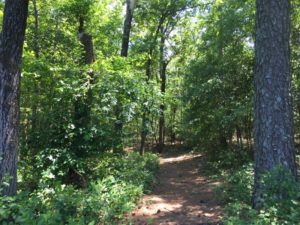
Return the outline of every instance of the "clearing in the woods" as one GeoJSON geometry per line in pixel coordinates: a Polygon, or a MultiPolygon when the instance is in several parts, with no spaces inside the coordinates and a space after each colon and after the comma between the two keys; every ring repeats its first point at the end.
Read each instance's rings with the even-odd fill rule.
{"type": "Polygon", "coordinates": [[[158,176],[158,182],[152,194],[144,196],[137,208],[130,214],[132,224],[137,225],[144,225],[148,224],[157,225],[213,225],[221,224],[222,210],[214,198],[214,194],[212,190],[214,186],[219,184],[215,181],[211,180],[205,176],[201,168],[203,158],[201,155],[172,150],[162,154],[160,158],[160,170],[158,176]]]}

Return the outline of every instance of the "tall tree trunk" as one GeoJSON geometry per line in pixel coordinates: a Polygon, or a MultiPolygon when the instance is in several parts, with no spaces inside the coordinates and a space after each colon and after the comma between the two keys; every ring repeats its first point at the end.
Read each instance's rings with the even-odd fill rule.
{"type": "MultiPolygon", "coordinates": [[[[37,130],[37,126],[38,122],[37,119],[38,104],[37,98],[35,98],[32,106],[31,123],[31,137],[29,141],[30,143],[29,142],[30,155],[33,156],[36,154],[36,147],[34,143],[36,142],[36,137],[35,133],[37,130]]],[[[39,35],[39,16],[37,4],[37,0],[32,0],[34,13],[34,54],[36,59],[39,59],[40,57],[39,35]]],[[[39,94],[39,88],[37,82],[37,80],[33,80],[34,84],[33,85],[33,91],[34,95],[38,96],[39,94]]]]}
{"type": "MultiPolygon", "coordinates": [[[[147,99],[147,96],[145,96],[145,98],[144,102],[142,106],[143,111],[142,118],[141,137],[140,147],[139,151],[140,155],[144,155],[145,148],[145,144],[148,132],[149,126],[149,107],[146,103],[147,99]]],[[[148,84],[151,77],[151,66],[152,62],[151,58],[153,51],[151,48],[150,51],[149,56],[146,63],[146,83],[148,84]]]]}
{"type": "MultiPolygon", "coordinates": [[[[166,87],[166,74],[167,64],[165,60],[165,54],[164,50],[165,46],[165,39],[164,30],[162,27],[161,31],[161,35],[160,52],[160,70],[161,88],[161,92],[163,96],[165,95],[166,87]]],[[[158,152],[161,153],[162,153],[164,147],[165,123],[165,118],[164,114],[165,108],[164,101],[160,106],[159,128],[159,135],[158,152]]]]}
{"type": "Polygon", "coordinates": [[[128,56],[129,43],[130,39],[130,31],[131,33],[133,15],[136,4],[136,0],[126,0],[126,17],[124,22],[123,33],[122,43],[121,56],[126,57],[128,56]]]}
{"type": "MultiPolygon", "coordinates": [[[[84,135],[84,131],[87,131],[91,120],[90,115],[91,111],[91,107],[93,95],[91,87],[93,80],[93,71],[85,71],[83,77],[88,79],[89,83],[89,87],[85,96],[78,97],[74,103],[74,115],[75,135],[73,143],[73,148],[77,156],[81,156],[85,154],[82,147],[86,141],[85,142],[84,135]]],[[[94,50],[93,43],[93,39],[91,35],[85,32],[84,23],[84,19],[79,17],[79,40],[82,45],[83,49],[83,64],[88,65],[92,64],[95,60],[94,50]]]]}
{"type": "Polygon", "coordinates": [[[19,141],[19,93],[23,46],[25,35],[28,7],[28,0],[6,0],[5,5],[1,39],[0,56],[0,184],[9,176],[8,186],[4,186],[3,190],[1,194],[6,195],[12,195],[16,194],[17,168],[18,147],[19,141]]]}
{"type": "Polygon", "coordinates": [[[140,143],[140,147],[139,151],[140,155],[144,155],[145,148],[145,144],[147,133],[147,123],[146,118],[147,120],[146,112],[145,108],[142,116],[142,118],[141,139],[140,143]]]}
{"type": "Polygon", "coordinates": [[[123,130],[124,122],[123,109],[123,105],[121,101],[122,100],[117,99],[117,103],[115,107],[114,108],[114,112],[116,119],[115,123],[114,124],[114,132],[113,149],[114,153],[123,153],[124,149],[123,142],[123,130]]]}
{"type": "Polygon", "coordinates": [[[79,27],[78,31],[79,33],[79,39],[83,47],[83,52],[84,64],[87,65],[93,64],[95,60],[94,48],[93,43],[93,38],[90,34],[86,33],[84,25],[84,18],[80,17],[82,18],[79,18],[79,27]]]}
{"type": "Polygon", "coordinates": [[[33,2],[34,18],[34,53],[36,58],[38,59],[40,57],[40,53],[39,38],[39,13],[37,5],[37,0],[32,0],[33,2]]]}
{"type": "Polygon", "coordinates": [[[175,128],[176,118],[177,110],[176,106],[173,106],[172,110],[171,119],[171,129],[170,133],[171,137],[171,144],[174,144],[176,141],[176,137],[175,128]]]}
{"type": "Polygon", "coordinates": [[[254,137],[255,163],[255,186],[253,204],[255,208],[259,208],[261,204],[263,196],[264,188],[261,182],[262,174],[280,165],[284,166],[296,179],[296,169],[293,133],[293,121],[291,101],[291,80],[289,54],[290,18],[290,0],[256,0],[256,7],[257,11],[256,20],[256,44],[255,48],[256,60],[255,83],[255,102],[254,137]]]}
{"type": "MultiPolygon", "coordinates": [[[[157,28],[152,41],[150,45],[149,54],[146,63],[146,79],[147,83],[148,83],[151,77],[151,76],[152,56],[155,49],[156,44],[159,33],[162,26],[166,18],[166,16],[164,15],[162,15],[159,20],[157,28]]],[[[146,104],[143,104],[143,113],[142,120],[141,137],[140,150],[140,154],[143,155],[144,153],[144,149],[147,136],[148,132],[148,126],[149,120],[148,115],[150,110],[146,104]]],[[[147,101],[146,99],[145,102],[147,101]]]]}
{"type": "MultiPolygon", "coordinates": [[[[123,28],[122,46],[121,51],[121,56],[123,57],[127,57],[128,55],[130,36],[130,31],[131,33],[133,15],[136,3],[136,0],[126,0],[126,15],[123,28]]],[[[123,110],[123,106],[122,102],[118,99],[114,112],[116,119],[114,126],[115,133],[114,146],[113,148],[114,152],[123,152],[123,129],[124,121],[123,110]]]]}
{"type": "Polygon", "coordinates": [[[236,129],[236,133],[237,143],[239,150],[239,151],[243,151],[243,144],[242,135],[242,131],[241,129],[237,124],[236,129]]]}

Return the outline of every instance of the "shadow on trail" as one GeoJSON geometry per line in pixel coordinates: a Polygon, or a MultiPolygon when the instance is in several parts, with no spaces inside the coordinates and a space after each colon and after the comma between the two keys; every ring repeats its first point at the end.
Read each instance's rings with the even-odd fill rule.
{"type": "Polygon", "coordinates": [[[161,168],[158,175],[159,179],[159,182],[154,189],[153,194],[144,196],[141,205],[132,214],[132,219],[136,225],[146,224],[181,225],[205,225],[220,224],[222,211],[214,199],[212,188],[217,184],[205,177],[200,171],[202,158],[201,155],[193,154],[181,151],[171,151],[169,150],[161,155],[160,162],[161,168]]]}

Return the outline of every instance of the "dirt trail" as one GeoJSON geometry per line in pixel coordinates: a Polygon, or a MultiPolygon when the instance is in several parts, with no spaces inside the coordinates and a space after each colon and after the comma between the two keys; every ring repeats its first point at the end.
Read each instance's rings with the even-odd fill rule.
{"type": "Polygon", "coordinates": [[[159,182],[151,195],[145,195],[137,209],[130,215],[134,225],[212,225],[221,224],[221,219],[222,211],[214,199],[212,189],[217,184],[210,180],[201,173],[201,160],[203,160],[200,155],[179,152],[177,151],[169,151],[162,155],[160,159],[161,168],[159,174],[158,173],[159,182]]]}

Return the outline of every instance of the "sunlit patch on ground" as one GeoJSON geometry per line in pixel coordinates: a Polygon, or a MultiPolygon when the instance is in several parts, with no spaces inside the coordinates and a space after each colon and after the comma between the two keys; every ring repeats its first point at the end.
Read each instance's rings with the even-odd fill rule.
{"type": "Polygon", "coordinates": [[[162,165],[168,163],[173,163],[180,162],[188,160],[191,160],[195,158],[201,157],[201,155],[186,154],[184,155],[175,157],[165,158],[161,158],[160,160],[160,164],[162,165]]]}
{"type": "Polygon", "coordinates": [[[148,196],[143,199],[143,201],[142,206],[139,208],[138,213],[140,215],[157,216],[157,214],[161,214],[165,212],[174,211],[175,211],[181,208],[182,206],[182,204],[178,203],[174,203],[166,201],[166,199],[161,198],[157,196],[148,196]]]}

